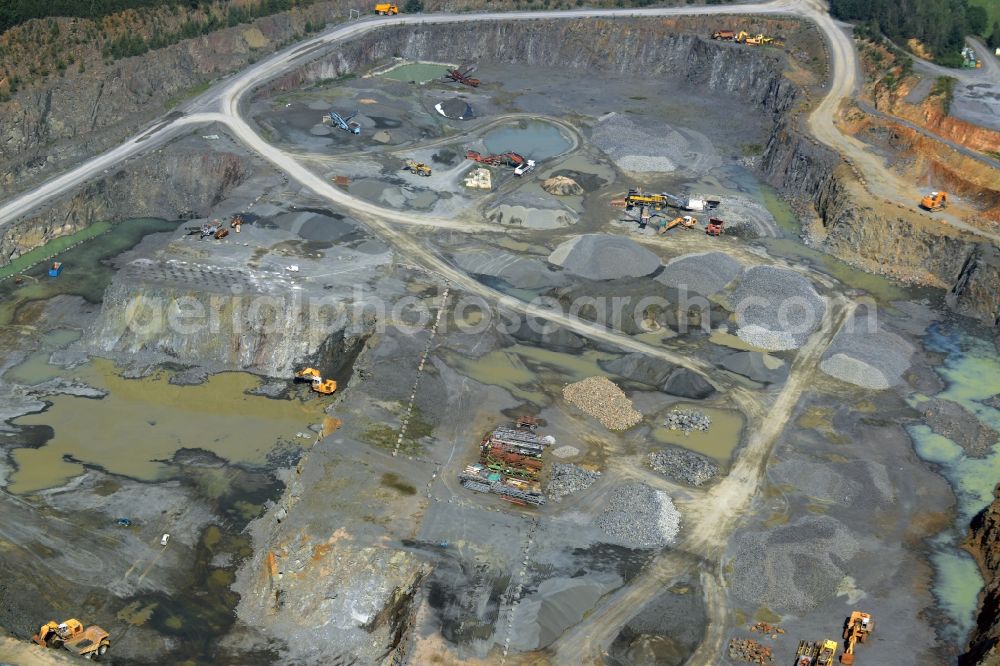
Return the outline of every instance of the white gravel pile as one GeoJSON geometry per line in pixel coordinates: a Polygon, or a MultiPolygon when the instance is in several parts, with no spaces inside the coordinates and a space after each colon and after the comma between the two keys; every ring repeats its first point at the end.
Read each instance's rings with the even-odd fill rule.
{"type": "Polygon", "coordinates": [[[552,264],[563,267],[566,271],[591,280],[608,280],[649,275],[659,269],[660,261],[656,254],[623,236],[600,234],[587,234],[573,238],[562,243],[549,255],[548,260],[552,264]]]}
{"type": "Polygon", "coordinates": [[[570,458],[577,455],[581,452],[578,448],[568,445],[563,445],[551,451],[553,455],[559,458],[570,458]]]}
{"type": "Polygon", "coordinates": [[[594,376],[566,386],[563,390],[563,397],[569,402],[595,418],[605,427],[611,430],[625,430],[639,423],[642,419],[642,414],[635,410],[632,402],[618,386],[605,377],[594,376]]]}
{"type": "Polygon", "coordinates": [[[728,255],[720,252],[709,252],[684,255],[670,260],[665,266],[663,271],[654,279],[668,286],[710,296],[722,291],[724,287],[742,274],[743,268],[740,263],[728,255]]]}
{"type": "Polygon", "coordinates": [[[668,494],[641,483],[618,487],[611,494],[607,506],[596,520],[596,524],[609,538],[609,542],[632,548],[661,548],[673,542],[679,530],[680,516],[668,494]]]}
{"type": "Polygon", "coordinates": [[[825,373],[839,380],[864,388],[875,390],[884,390],[902,383],[903,377],[910,366],[910,359],[914,351],[913,346],[900,336],[877,327],[870,331],[866,319],[856,318],[846,323],[836,335],[820,364],[820,369],[825,373]]]}
{"type": "Polygon", "coordinates": [[[766,350],[785,350],[799,348],[820,324],[825,313],[826,304],[807,279],[795,271],[768,266],[754,266],[745,271],[732,295],[731,301],[737,314],[738,337],[747,343],[766,350]]]}

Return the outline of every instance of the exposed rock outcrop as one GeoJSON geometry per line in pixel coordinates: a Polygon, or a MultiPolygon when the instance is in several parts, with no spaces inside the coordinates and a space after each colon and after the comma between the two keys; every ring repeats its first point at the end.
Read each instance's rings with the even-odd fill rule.
{"type": "Polygon", "coordinates": [[[959,660],[959,666],[995,666],[1000,663],[1000,484],[994,490],[994,501],[979,513],[972,521],[970,533],[964,545],[977,561],[985,580],[985,586],[981,599],[975,627],[970,638],[968,650],[959,660]]]}

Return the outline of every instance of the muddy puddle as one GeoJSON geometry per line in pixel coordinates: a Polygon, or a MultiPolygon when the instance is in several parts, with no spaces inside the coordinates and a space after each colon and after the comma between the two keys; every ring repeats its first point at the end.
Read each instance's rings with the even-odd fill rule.
{"type": "Polygon", "coordinates": [[[695,431],[687,435],[679,430],[671,430],[661,426],[654,428],[651,434],[655,441],[662,444],[671,444],[683,447],[710,457],[717,461],[724,471],[728,468],[732,454],[740,443],[744,426],[744,418],[739,412],[687,403],[675,403],[670,409],[688,409],[700,411],[709,416],[712,421],[708,431],[695,431]]]}
{"type": "MultiPolygon", "coordinates": [[[[63,395],[47,398],[51,405],[45,412],[23,416],[13,421],[17,426],[49,426],[55,434],[39,448],[15,448],[11,455],[18,469],[11,475],[8,490],[18,494],[58,486],[82,472],[84,464],[99,466],[110,472],[145,481],[161,480],[168,470],[166,462],[181,448],[206,450],[227,461],[254,466],[266,464],[268,456],[280,447],[307,446],[315,438],[307,427],[322,421],[324,400],[278,400],[244,393],[258,385],[258,378],[245,373],[224,373],[212,376],[201,385],[185,386],[169,384],[171,372],[163,370],[143,379],[124,379],[112,362],[97,358],[87,365],[56,375],[75,379],[108,392],[102,400],[63,395]],[[310,439],[299,437],[297,433],[310,433],[310,439]]],[[[54,371],[33,356],[23,365],[10,371],[25,380],[44,379],[54,371]]]]}
{"type": "Polygon", "coordinates": [[[541,406],[550,404],[555,396],[560,395],[563,385],[591,376],[609,374],[600,368],[597,362],[617,358],[615,354],[593,351],[571,354],[518,344],[507,348],[490,352],[474,359],[451,353],[446,354],[446,362],[462,374],[481,383],[505,388],[514,397],[541,406]]]}
{"type": "Polygon", "coordinates": [[[562,153],[570,148],[572,142],[554,125],[540,121],[529,121],[514,125],[501,127],[493,130],[484,135],[482,140],[488,152],[493,153],[515,152],[527,158],[538,160],[549,159],[562,153]]]}
{"type": "MultiPolygon", "coordinates": [[[[983,458],[969,457],[958,444],[943,436],[936,434],[926,425],[918,424],[907,428],[920,458],[936,465],[939,472],[947,478],[958,501],[956,522],[953,527],[930,539],[935,575],[932,589],[942,608],[949,616],[950,624],[944,628],[945,638],[961,645],[971,629],[983,581],[976,563],[966,552],[958,548],[974,515],[992,501],[994,487],[1000,477],[1000,442],[983,458]]],[[[934,397],[954,401],[967,409],[985,426],[1000,432],[1000,410],[986,405],[984,401],[1000,392],[1000,357],[991,343],[960,330],[932,326],[923,342],[928,351],[945,354],[943,365],[935,368],[947,387],[934,397]]],[[[910,401],[917,409],[927,396],[916,396],[910,401]]]]}

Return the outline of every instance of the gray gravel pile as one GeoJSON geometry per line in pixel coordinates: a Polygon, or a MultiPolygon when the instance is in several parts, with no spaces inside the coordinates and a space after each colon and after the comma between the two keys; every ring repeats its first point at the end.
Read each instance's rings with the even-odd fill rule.
{"type": "Polygon", "coordinates": [[[742,265],[728,255],[720,252],[708,252],[680,256],[669,261],[655,280],[668,286],[708,296],[714,295],[739,276],[743,271],[742,265]]]}
{"type": "Polygon", "coordinates": [[[602,474],[598,471],[591,471],[575,465],[562,463],[554,463],[551,467],[551,476],[545,493],[549,499],[559,502],[564,497],[587,488],[595,482],[602,474]]]}
{"type": "Polygon", "coordinates": [[[548,261],[578,276],[594,280],[608,280],[649,275],[660,267],[660,261],[656,254],[623,236],[600,234],[587,234],[573,238],[562,243],[549,255],[548,261]]]}
{"type": "Polygon", "coordinates": [[[650,467],[655,471],[682,482],[695,486],[700,486],[709,481],[718,474],[719,468],[712,460],[698,453],[677,447],[669,447],[659,451],[650,453],[648,457],[650,467]]]}
{"type": "Polygon", "coordinates": [[[687,436],[694,431],[707,431],[711,424],[711,417],[700,411],[681,409],[679,410],[673,410],[666,415],[663,425],[671,430],[680,430],[687,436]]]}
{"type": "Polygon", "coordinates": [[[738,337],[753,346],[769,350],[785,350],[799,348],[820,324],[826,309],[825,301],[813,288],[810,281],[795,271],[768,266],[754,266],[745,271],[730,299],[737,313],[738,337]]]}
{"type": "Polygon", "coordinates": [[[901,383],[904,375],[910,366],[910,359],[915,348],[904,339],[879,327],[870,333],[867,323],[861,318],[847,322],[835,336],[820,365],[820,369],[828,375],[854,385],[873,390],[884,390],[901,383]]]}
{"type": "Polygon", "coordinates": [[[501,278],[515,288],[532,289],[564,285],[567,281],[567,276],[556,270],[551,268],[539,260],[518,256],[508,252],[498,251],[474,250],[474,251],[455,253],[454,262],[463,270],[470,273],[501,278]]]}
{"type": "Polygon", "coordinates": [[[679,529],[680,516],[668,494],[641,483],[618,487],[612,492],[607,507],[596,520],[596,524],[609,538],[609,542],[632,548],[661,548],[673,542],[679,529]]]}
{"type": "Polygon", "coordinates": [[[725,355],[720,361],[721,366],[729,371],[746,377],[754,381],[762,383],[776,383],[784,381],[788,374],[788,367],[782,360],[762,352],[744,351],[738,351],[725,355]]]}
{"type": "Polygon", "coordinates": [[[851,560],[859,553],[860,545],[853,532],[838,520],[828,516],[807,516],[793,523],[769,530],[746,532],[734,539],[731,581],[732,594],[755,607],[764,606],[779,614],[806,612],[822,604],[834,596],[845,575],[851,575],[851,560]]]}
{"type": "Polygon", "coordinates": [[[676,170],[677,166],[669,156],[685,153],[689,146],[688,140],[678,132],[670,129],[654,134],[645,131],[624,114],[610,113],[600,118],[594,128],[591,137],[592,143],[605,153],[624,171],[637,172],[667,172],[676,170]]]}

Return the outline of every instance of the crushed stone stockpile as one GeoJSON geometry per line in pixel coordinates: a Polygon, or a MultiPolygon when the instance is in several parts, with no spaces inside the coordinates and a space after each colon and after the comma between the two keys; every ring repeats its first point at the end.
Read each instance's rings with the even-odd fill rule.
{"type": "Polygon", "coordinates": [[[597,526],[608,536],[610,542],[632,548],[661,548],[673,542],[679,530],[680,516],[669,495],[644,484],[639,483],[618,487],[611,494],[608,504],[596,521],[597,526]]]}
{"type": "Polygon", "coordinates": [[[721,164],[721,160],[710,140],[704,135],[690,129],[664,127],[661,122],[655,129],[648,129],[623,114],[610,113],[601,117],[592,131],[591,142],[606,154],[624,171],[642,173],[676,171],[679,160],[687,171],[705,172],[721,164]]]}
{"type": "Polygon", "coordinates": [[[546,493],[549,499],[558,502],[564,497],[587,488],[593,484],[602,474],[598,471],[593,471],[575,465],[563,463],[554,463],[551,467],[551,477],[546,489],[546,493]]]}
{"type": "Polygon", "coordinates": [[[485,275],[499,278],[516,288],[527,289],[561,286],[567,283],[567,276],[538,260],[520,256],[508,252],[500,251],[475,250],[468,252],[462,252],[454,254],[454,261],[464,271],[479,275],[485,275]]]}
{"type": "Polygon", "coordinates": [[[675,409],[668,413],[665,418],[663,425],[670,430],[679,430],[687,435],[694,431],[707,431],[711,425],[711,417],[700,411],[695,410],[675,409]]]}
{"type": "Polygon", "coordinates": [[[601,234],[587,234],[573,238],[562,243],[549,255],[548,262],[562,267],[567,271],[581,277],[593,280],[607,280],[646,276],[660,268],[660,260],[655,254],[629,239],[621,236],[601,234]]]}
{"type": "Polygon", "coordinates": [[[828,516],[807,516],[793,523],[768,530],[747,532],[738,536],[734,545],[730,589],[738,598],[757,607],[763,605],[778,613],[803,613],[815,608],[834,596],[845,575],[851,575],[847,564],[859,553],[860,545],[852,530],[838,520],[828,516]]]}
{"type": "Polygon", "coordinates": [[[571,178],[564,176],[555,176],[542,182],[542,189],[551,194],[559,196],[573,196],[582,195],[584,192],[584,188],[571,178]]]}
{"type": "Polygon", "coordinates": [[[707,296],[711,296],[723,290],[725,286],[741,275],[743,268],[741,264],[730,256],[720,252],[709,252],[684,255],[670,260],[655,280],[673,288],[681,289],[707,296]]]}
{"type": "Polygon", "coordinates": [[[567,401],[597,419],[602,425],[610,430],[625,430],[639,423],[642,419],[642,414],[635,410],[632,402],[620,388],[605,377],[589,377],[563,388],[563,396],[567,401]]]}
{"type": "Polygon", "coordinates": [[[820,365],[823,372],[839,380],[864,388],[875,390],[883,390],[902,383],[904,375],[910,367],[910,359],[914,351],[913,346],[902,337],[878,327],[871,331],[866,320],[862,317],[847,322],[835,336],[820,365]]]}
{"type": "Polygon", "coordinates": [[[754,266],[745,271],[732,295],[731,302],[738,314],[738,337],[753,346],[768,350],[786,350],[800,348],[812,333],[821,323],[826,310],[826,304],[807,279],[795,271],[768,266],[754,266]]]}
{"type": "Polygon", "coordinates": [[[712,460],[698,453],[677,447],[669,447],[659,451],[650,453],[648,457],[650,467],[655,471],[685,483],[695,486],[700,486],[709,481],[718,474],[719,468],[712,460]]]}

